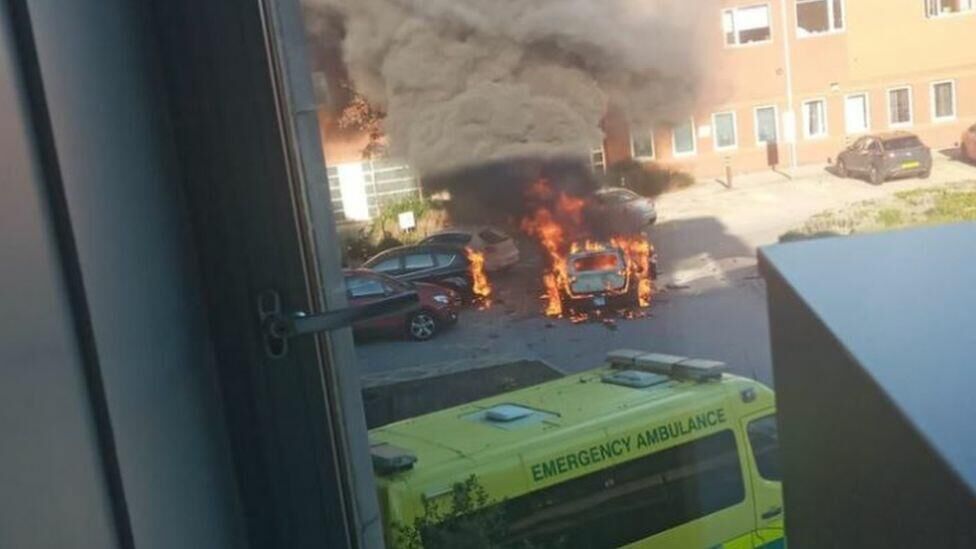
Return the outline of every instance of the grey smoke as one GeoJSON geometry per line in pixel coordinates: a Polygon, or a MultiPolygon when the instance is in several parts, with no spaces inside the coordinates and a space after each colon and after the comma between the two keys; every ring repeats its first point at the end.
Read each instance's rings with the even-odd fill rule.
{"type": "Polygon", "coordinates": [[[583,155],[602,140],[601,121],[611,102],[623,109],[632,121],[650,124],[687,118],[698,96],[704,62],[700,57],[702,31],[717,32],[716,0],[304,0],[310,14],[338,14],[344,28],[342,40],[343,61],[355,89],[388,113],[385,125],[392,155],[405,157],[421,172],[432,173],[509,158],[583,155]]]}

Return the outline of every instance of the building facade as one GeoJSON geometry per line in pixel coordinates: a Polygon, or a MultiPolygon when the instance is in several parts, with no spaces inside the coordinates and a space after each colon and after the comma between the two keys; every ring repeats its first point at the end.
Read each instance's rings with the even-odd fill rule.
{"type": "Polygon", "coordinates": [[[976,121],[976,0],[726,0],[712,13],[701,14],[714,22],[714,37],[702,44],[707,70],[695,113],[686,120],[668,120],[647,128],[629,124],[624,114],[611,110],[604,124],[606,136],[602,149],[592,151],[597,170],[627,159],[658,163],[704,176],[720,175],[730,166],[734,173],[767,170],[772,156],[780,168],[826,162],[858,136],[870,132],[904,130],[916,133],[935,151],[956,146],[964,129],[976,121]]]}

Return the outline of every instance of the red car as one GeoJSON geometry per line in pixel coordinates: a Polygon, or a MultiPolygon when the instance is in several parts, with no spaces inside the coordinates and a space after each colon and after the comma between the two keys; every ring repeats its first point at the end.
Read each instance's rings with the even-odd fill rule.
{"type": "Polygon", "coordinates": [[[461,300],[459,294],[452,290],[431,284],[400,281],[389,276],[365,269],[344,270],[345,284],[350,306],[361,306],[377,300],[390,297],[406,291],[415,290],[419,295],[420,308],[414,311],[366,320],[352,325],[356,332],[379,332],[405,334],[413,340],[424,341],[431,339],[443,328],[457,322],[461,300]]]}
{"type": "Polygon", "coordinates": [[[970,128],[962,134],[960,145],[960,156],[963,161],[976,162],[976,124],[973,124],[970,128]]]}

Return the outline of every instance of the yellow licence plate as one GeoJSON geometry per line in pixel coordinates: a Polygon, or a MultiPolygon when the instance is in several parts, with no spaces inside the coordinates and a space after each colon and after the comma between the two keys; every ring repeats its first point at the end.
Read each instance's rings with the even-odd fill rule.
{"type": "Polygon", "coordinates": [[[920,166],[920,162],[916,161],[913,161],[909,162],[903,162],[901,166],[903,170],[904,169],[907,169],[916,168],[920,166]]]}

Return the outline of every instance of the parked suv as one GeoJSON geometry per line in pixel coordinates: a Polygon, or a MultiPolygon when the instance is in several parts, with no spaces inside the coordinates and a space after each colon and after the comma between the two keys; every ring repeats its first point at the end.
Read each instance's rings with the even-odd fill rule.
{"type": "Polygon", "coordinates": [[[976,162],[976,124],[974,124],[963,133],[961,137],[960,148],[960,159],[969,162],[976,162]]]}
{"type": "Polygon", "coordinates": [[[915,135],[907,132],[895,132],[862,137],[838,155],[836,166],[836,174],[843,178],[853,174],[865,176],[873,184],[877,185],[892,177],[910,176],[914,175],[924,179],[930,175],[932,164],[931,150],[915,135]]]}
{"type": "Polygon", "coordinates": [[[469,260],[463,247],[439,244],[423,244],[411,246],[403,246],[384,251],[366,261],[363,267],[385,274],[402,281],[430,283],[449,288],[456,291],[466,299],[473,298],[473,286],[469,260]]]}

